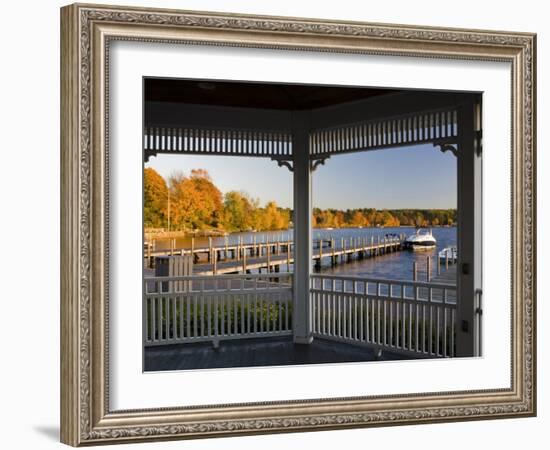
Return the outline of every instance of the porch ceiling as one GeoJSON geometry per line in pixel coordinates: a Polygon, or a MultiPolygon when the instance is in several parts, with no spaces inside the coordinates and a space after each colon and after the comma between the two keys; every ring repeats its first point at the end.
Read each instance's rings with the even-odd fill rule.
{"type": "Polygon", "coordinates": [[[268,109],[296,111],[315,109],[358,100],[399,92],[398,90],[390,89],[320,85],[264,83],[225,81],[167,79],[149,78],[145,80],[145,102],[156,102],[183,103],[201,105],[210,105],[230,107],[268,109]]]}
{"type": "Polygon", "coordinates": [[[309,141],[302,149],[311,159],[323,160],[335,154],[428,143],[436,144],[446,149],[456,142],[458,135],[457,112],[459,105],[477,95],[473,93],[404,90],[356,87],[221,81],[182,80],[150,78],[145,80],[145,98],[143,147],[145,160],[160,153],[184,153],[266,157],[280,161],[293,159],[296,132],[308,133],[309,141]]]}

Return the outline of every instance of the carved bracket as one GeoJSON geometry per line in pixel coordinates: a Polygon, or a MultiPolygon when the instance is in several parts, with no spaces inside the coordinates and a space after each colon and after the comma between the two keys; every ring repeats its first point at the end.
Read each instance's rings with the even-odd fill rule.
{"type": "Polygon", "coordinates": [[[310,161],[310,171],[313,172],[321,165],[324,165],[326,160],[330,158],[328,156],[320,158],[311,160],[310,161]]]}
{"type": "Polygon", "coordinates": [[[149,161],[150,157],[156,157],[157,155],[157,153],[155,151],[151,150],[144,150],[144,162],[146,163],[149,161]]]}
{"type": "Polygon", "coordinates": [[[293,172],[293,161],[289,160],[281,159],[272,157],[271,159],[274,161],[276,161],[279,167],[287,167],[289,171],[293,172]]]}
{"type": "MultiPolygon", "coordinates": [[[[294,172],[293,164],[292,160],[283,159],[274,157],[270,158],[274,161],[276,161],[279,167],[287,167],[289,171],[294,172]]],[[[310,160],[310,171],[312,172],[316,170],[320,165],[324,165],[326,160],[330,158],[327,156],[323,156],[325,157],[310,160]]]]}
{"type": "Polygon", "coordinates": [[[456,144],[444,143],[434,143],[433,146],[435,147],[439,147],[440,151],[443,152],[450,151],[456,158],[458,154],[458,147],[456,144]]]}

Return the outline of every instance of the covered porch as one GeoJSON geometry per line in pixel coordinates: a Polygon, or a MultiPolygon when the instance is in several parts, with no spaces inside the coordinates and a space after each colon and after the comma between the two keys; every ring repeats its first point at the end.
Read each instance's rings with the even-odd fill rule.
{"type": "Polygon", "coordinates": [[[473,356],[480,354],[481,221],[479,207],[481,136],[479,96],[466,94],[324,86],[291,85],[146,79],[143,148],[145,160],[158,154],[195,154],[267,158],[293,172],[294,203],[292,261],[290,265],[290,249],[287,259],[291,272],[271,272],[269,260],[266,273],[246,273],[246,264],[234,273],[216,274],[214,260],[211,274],[144,278],[143,337],[145,370],[276,365],[436,357],[473,356]],[[312,173],[335,155],[352,152],[380,150],[431,143],[436,151],[450,151],[457,157],[458,189],[458,268],[454,283],[443,280],[424,281],[391,280],[313,273],[313,260],[324,256],[315,253],[312,240],[312,173]]]}

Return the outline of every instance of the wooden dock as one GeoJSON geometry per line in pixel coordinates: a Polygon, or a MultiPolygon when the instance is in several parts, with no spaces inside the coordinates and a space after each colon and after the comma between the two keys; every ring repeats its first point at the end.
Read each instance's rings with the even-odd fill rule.
{"type": "Polygon", "coordinates": [[[435,283],[444,284],[457,285],[457,268],[456,264],[452,264],[454,265],[449,265],[447,269],[442,265],[440,273],[432,277],[431,281],[435,283]]]}
{"type": "MultiPolygon", "coordinates": [[[[429,277],[426,281],[434,285],[448,285],[457,286],[457,275],[456,264],[446,266],[442,263],[439,269],[439,273],[429,277]]],[[[443,302],[443,291],[434,289],[432,291],[432,300],[438,302],[443,302]]],[[[446,302],[451,303],[456,303],[457,297],[456,290],[447,292],[446,302]]],[[[419,298],[427,299],[429,295],[429,290],[421,286],[418,290],[418,294],[419,298]]]]}
{"type": "MultiPolygon", "coordinates": [[[[211,241],[208,247],[174,248],[162,250],[145,249],[144,256],[150,268],[156,256],[193,255],[194,261],[193,273],[197,275],[205,275],[259,272],[263,270],[270,272],[281,272],[281,265],[287,269],[294,263],[294,246],[293,241],[286,241],[241,243],[230,245],[226,243],[220,246],[213,246],[211,241]],[[201,259],[207,261],[201,263],[201,259]]],[[[331,264],[335,265],[355,259],[361,259],[374,257],[388,253],[402,250],[403,237],[384,238],[368,236],[345,239],[331,239],[317,240],[313,242],[312,259],[319,268],[322,261],[328,258],[331,264]]]]}

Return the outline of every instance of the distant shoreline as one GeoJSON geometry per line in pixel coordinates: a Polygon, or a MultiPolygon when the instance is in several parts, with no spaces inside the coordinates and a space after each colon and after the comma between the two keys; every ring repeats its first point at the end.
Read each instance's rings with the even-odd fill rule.
{"type": "MultiPolygon", "coordinates": [[[[151,230],[143,232],[147,241],[151,240],[187,238],[192,237],[221,237],[228,236],[233,234],[252,233],[256,232],[263,233],[282,232],[292,230],[292,228],[282,230],[259,230],[237,231],[229,232],[222,230],[175,230],[171,231],[163,230],[151,230]]],[[[358,229],[363,229],[367,230],[371,229],[376,230],[388,228],[452,228],[457,226],[457,224],[453,224],[449,225],[429,225],[425,227],[416,227],[412,225],[387,226],[376,227],[378,226],[362,227],[349,226],[337,227],[332,227],[335,230],[358,229]]],[[[313,230],[330,230],[331,227],[313,227],[313,230]]]]}
{"type": "Polygon", "coordinates": [[[158,231],[145,231],[144,235],[147,240],[154,239],[185,238],[186,237],[222,237],[231,234],[222,230],[201,230],[197,231],[183,230],[172,231],[160,230],[158,231]]]}

